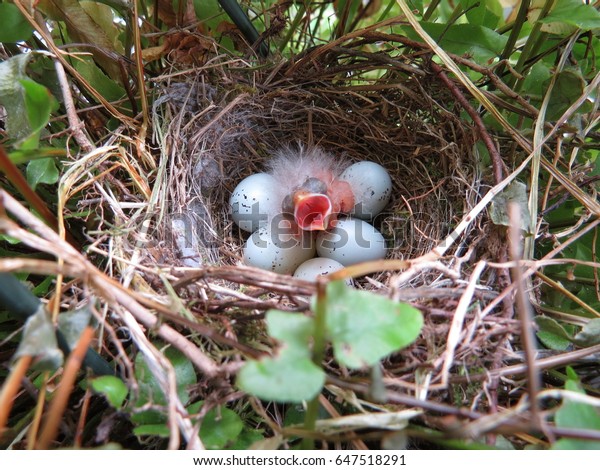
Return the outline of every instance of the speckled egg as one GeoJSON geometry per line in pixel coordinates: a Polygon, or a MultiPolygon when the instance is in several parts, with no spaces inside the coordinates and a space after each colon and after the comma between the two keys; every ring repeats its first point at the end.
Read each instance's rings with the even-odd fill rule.
{"type": "Polygon", "coordinates": [[[348,182],[353,190],[355,201],[355,206],[351,214],[355,217],[366,220],[370,220],[382,211],[389,202],[392,192],[392,181],[387,170],[377,163],[369,161],[363,161],[353,164],[345,169],[341,175],[340,179],[348,182]]]}
{"type": "MultiPolygon", "coordinates": [[[[320,257],[315,257],[304,262],[295,270],[294,277],[309,281],[315,281],[319,275],[325,275],[337,271],[344,268],[342,264],[332,259],[320,257]]],[[[352,285],[352,280],[349,279],[345,282],[349,285],[352,285]]]]}
{"type": "Polygon", "coordinates": [[[276,181],[272,176],[266,173],[256,173],[245,178],[235,188],[230,197],[229,203],[233,220],[242,230],[253,233],[260,228],[267,226],[268,215],[276,213],[280,210],[274,197],[277,191],[275,191],[276,181]]]}
{"type": "Polygon", "coordinates": [[[315,241],[312,232],[301,232],[300,235],[295,234],[286,221],[282,221],[278,226],[274,224],[260,229],[252,234],[245,243],[243,251],[243,260],[245,264],[282,274],[291,274],[305,261],[315,256],[315,241]]]}
{"type": "Polygon", "coordinates": [[[316,244],[317,252],[320,257],[330,258],[346,266],[358,263],[386,258],[387,250],[385,240],[381,233],[374,227],[370,224],[360,219],[349,218],[338,220],[334,228],[318,233],[316,244]]]}

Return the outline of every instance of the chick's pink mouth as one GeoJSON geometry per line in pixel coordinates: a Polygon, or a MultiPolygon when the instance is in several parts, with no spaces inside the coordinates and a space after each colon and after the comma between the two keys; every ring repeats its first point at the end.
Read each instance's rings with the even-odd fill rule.
{"type": "Polygon", "coordinates": [[[328,196],[321,194],[316,194],[312,194],[300,195],[296,197],[294,215],[296,221],[301,229],[309,231],[316,230],[327,230],[332,210],[332,203],[328,196]]]}

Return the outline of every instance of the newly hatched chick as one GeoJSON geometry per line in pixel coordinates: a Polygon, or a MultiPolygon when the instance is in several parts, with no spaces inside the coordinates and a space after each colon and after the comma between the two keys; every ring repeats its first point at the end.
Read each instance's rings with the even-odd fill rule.
{"type": "Polygon", "coordinates": [[[243,259],[245,264],[280,273],[291,274],[303,262],[313,258],[316,252],[343,265],[384,258],[386,254],[385,240],[379,231],[362,219],[371,219],[383,209],[390,199],[392,188],[391,178],[385,169],[376,163],[365,161],[352,164],[317,147],[306,147],[299,145],[295,147],[285,147],[276,152],[267,164],[264,172],[251,175],[242,180],[233,191],[229,202],[233,221],[239,228],[253,234],[245,242],[243,259]]]}
{"type": "Polygon", "coordinates": [[[340,213],[348,213],[353,209],[355,202],[353,191],[349,183],[338,178],[348,166],[348,162],[344,160],[333,156],[317,147],[307,148],[301,146],[297,148],[283,148],[276,153],[268,164],[267,171],[275,180],[274,201],[281,202],[278,206],[284,214],[292,215],[299,228],[306,231],[318,231],[328,229],[340,213]]]}
{"type": "Polygon", "coordinates": [[[323,231],[331,227],[340,214],[350,214],[355,217],[367,220],[371,219],[385,207],[389,201],[392,189],[392,181],[386,170],[376,163],[367,161],[358,162],[351,165],[343,158],[336,157],[317,147],[305,147],[300,145],[294,148],[286,147],[276,152],[267,164],[266,172],[251,175],[240,182],[231,195],[230,204],[233,221],[243,230],[253,232],[280,220],[280,215],[294,220],[299,229],[306,231],[323,231]]]}

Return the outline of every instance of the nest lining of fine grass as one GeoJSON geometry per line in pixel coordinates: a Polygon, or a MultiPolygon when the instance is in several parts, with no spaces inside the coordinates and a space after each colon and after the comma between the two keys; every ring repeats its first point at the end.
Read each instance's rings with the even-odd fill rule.
{"type": "MultiPolygon", "coordinates": [[[[460,117],[462,110],[450,92],[428,67],[428,59],[418,51],[413,55],[401,55],[394,52],[364,55],[359,44],[355,47],[331,47],[288,61],[281,61],[253,69],[242,60],[218,57],[199,69],[159,79],[164,90],[154,115],[162,129],[160,143],[168,160],[166,205],[160,221],[183,217],[191,223],[192,233],[187,233],[186,246],[193,248],[183,254],[169,222],[158,224],[159,256],[148,262],[172,266],[172,271],[185,278],[189,266],[200,265],[211,281],[185,282],[190,291],[179,290],[182,299],[202,298],[194,310],[197,315],[213,314],[235,320],[244,324],[269,308],[306,311],[308,304],[301,295],[311,291],[311,286],[286,276],[273,275],[241,267],[241,252],[245,237],[230,220],[227,203],[234,186],[246,176],[261,171],[269,157],[283,145],[315,145],[351,161],[372,160],[382,164],[391,174],[395,191],[389,206],[374,223],[388,239],[389,259],[414,259],[427,253],[439,244],[477,201],[486,177],[478,173],[474,129],[460,117]],[[214,266],[229,267],[221,271],[214,266]]],[[[411,382],[415,364],[434,363],[437,368],[448,334],[452,316],[470,271],[468,267],[449,276],[438,270],[420,270],[410,277],[399,278],[397,271],[384,271],[354,280],[357,286],[411,302],[426,311],[426,325],[420,340],[390,367],[402,371],[406,383],[411,382]]],[[[468,315],[472,330],[456,352],[461,362],[479,365],[493,359],[496,343],[490,340],[497,329],[505,339],[512,323],[501,319],[495,324],[492,315],[483,323],[468,315]]],[[[460,237],[447,264],[449,271],[458,257],[470,252],[486,238],[480,227],[484,222],[480,216],[460,237]]],[[[474,297],[487,295],[482,285],[474,297]]]]}
{"type": "Polygon", "coordinates": [[[448,234],[454,224],[472,205],[478,191],[472,154],[475,140],[472,128],[462,121],[451,97],[435,78],[415,67],[412,75],[391,68],[385,77],[369,80],[374,84],[355,84],[368,72],[374,74],[379,69],[368,60],[357,60],[328,53],[329,64],[312,65],[278,64],[277,75],[271,68],[261,71],[220,69],[228,78],[215,85],[202,72],[183,83],[172,84],[166,88],[164,99],[169,100],[167,141],[172,160],[169,188],[169,205],[174,213],[191,209],[206,221],[207,232],[200,236],[207,242],[202,254],[205,261],[237,265],[243,235],[231,223],[228,213],[228,198],[236,184],[246,176],[263,170],[265,161],[282,146],[300,143],[319,146],[335,155],[354,161],[371,160],[382,164],[392,175],[394,190],[392,201],[376,223],[391,243],[390,259],[409,259],[426,253],[448,234]],[[340,62],[350,62],[355,75],[344,79],[334,65],[340,62]],[[288,78],[285,71],[295,65],[298,69],[288,78]]]}

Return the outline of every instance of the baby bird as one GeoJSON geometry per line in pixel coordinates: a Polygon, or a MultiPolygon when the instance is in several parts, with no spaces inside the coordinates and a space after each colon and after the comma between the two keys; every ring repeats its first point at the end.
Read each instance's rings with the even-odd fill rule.
{"type": "Polygon", "coordinates": [[[381,212],[391,198],[392,182],[388,173],[383,167],[374,162],[364,161],[352,164],[317,147],[305,147],[300,145],[296,148],[286,147],[276,152],[266,166],[266,172],[251,175],[240,182],[234,190],[229,201],[233,220],[241,229],[252,233],[262,227],[268,226],[280,216],[295,222],[294,226],[303,231],[325,231],[334,226],[340,213],[363,219],[369,220],[381,212]]]}
{"type": "Polygon", "coordinates": [[[350,164],[344,159],[338,158],[317,147],[305,147],[301,145],[294,148],[286,147],[276,152],[267,164],[264,172],[253,174],[243,179],[232,192],[229,202],[233,222],[242,230],[253,234],[245,241],[243,252],[243,262],[248,265],[285,274],[291,274],[303,263],[317,254],[344,265],[382,258],[387,254],[385,240],[379,231],[366,222],[381,212],[390,200],[392,189],[392,181],[385,168],[375,162],[365,161],[350,164]]]}
{"type": "Polygon", "coordinates": [[[348,164],[345,160],[337,159],[330,154],[316,147],[310,148],[299,147],[298,149],[286,148],[279,150],[268,164],[268,172],[274,179],[274,200],[283,214],[291,215],[299,228],[306,231],[319,231],[328,229],[335,221],[339,213],[349,213],[355,205],[355,198],[351,185],[346,181],[340,179],[341,174],[348,164]]]}

